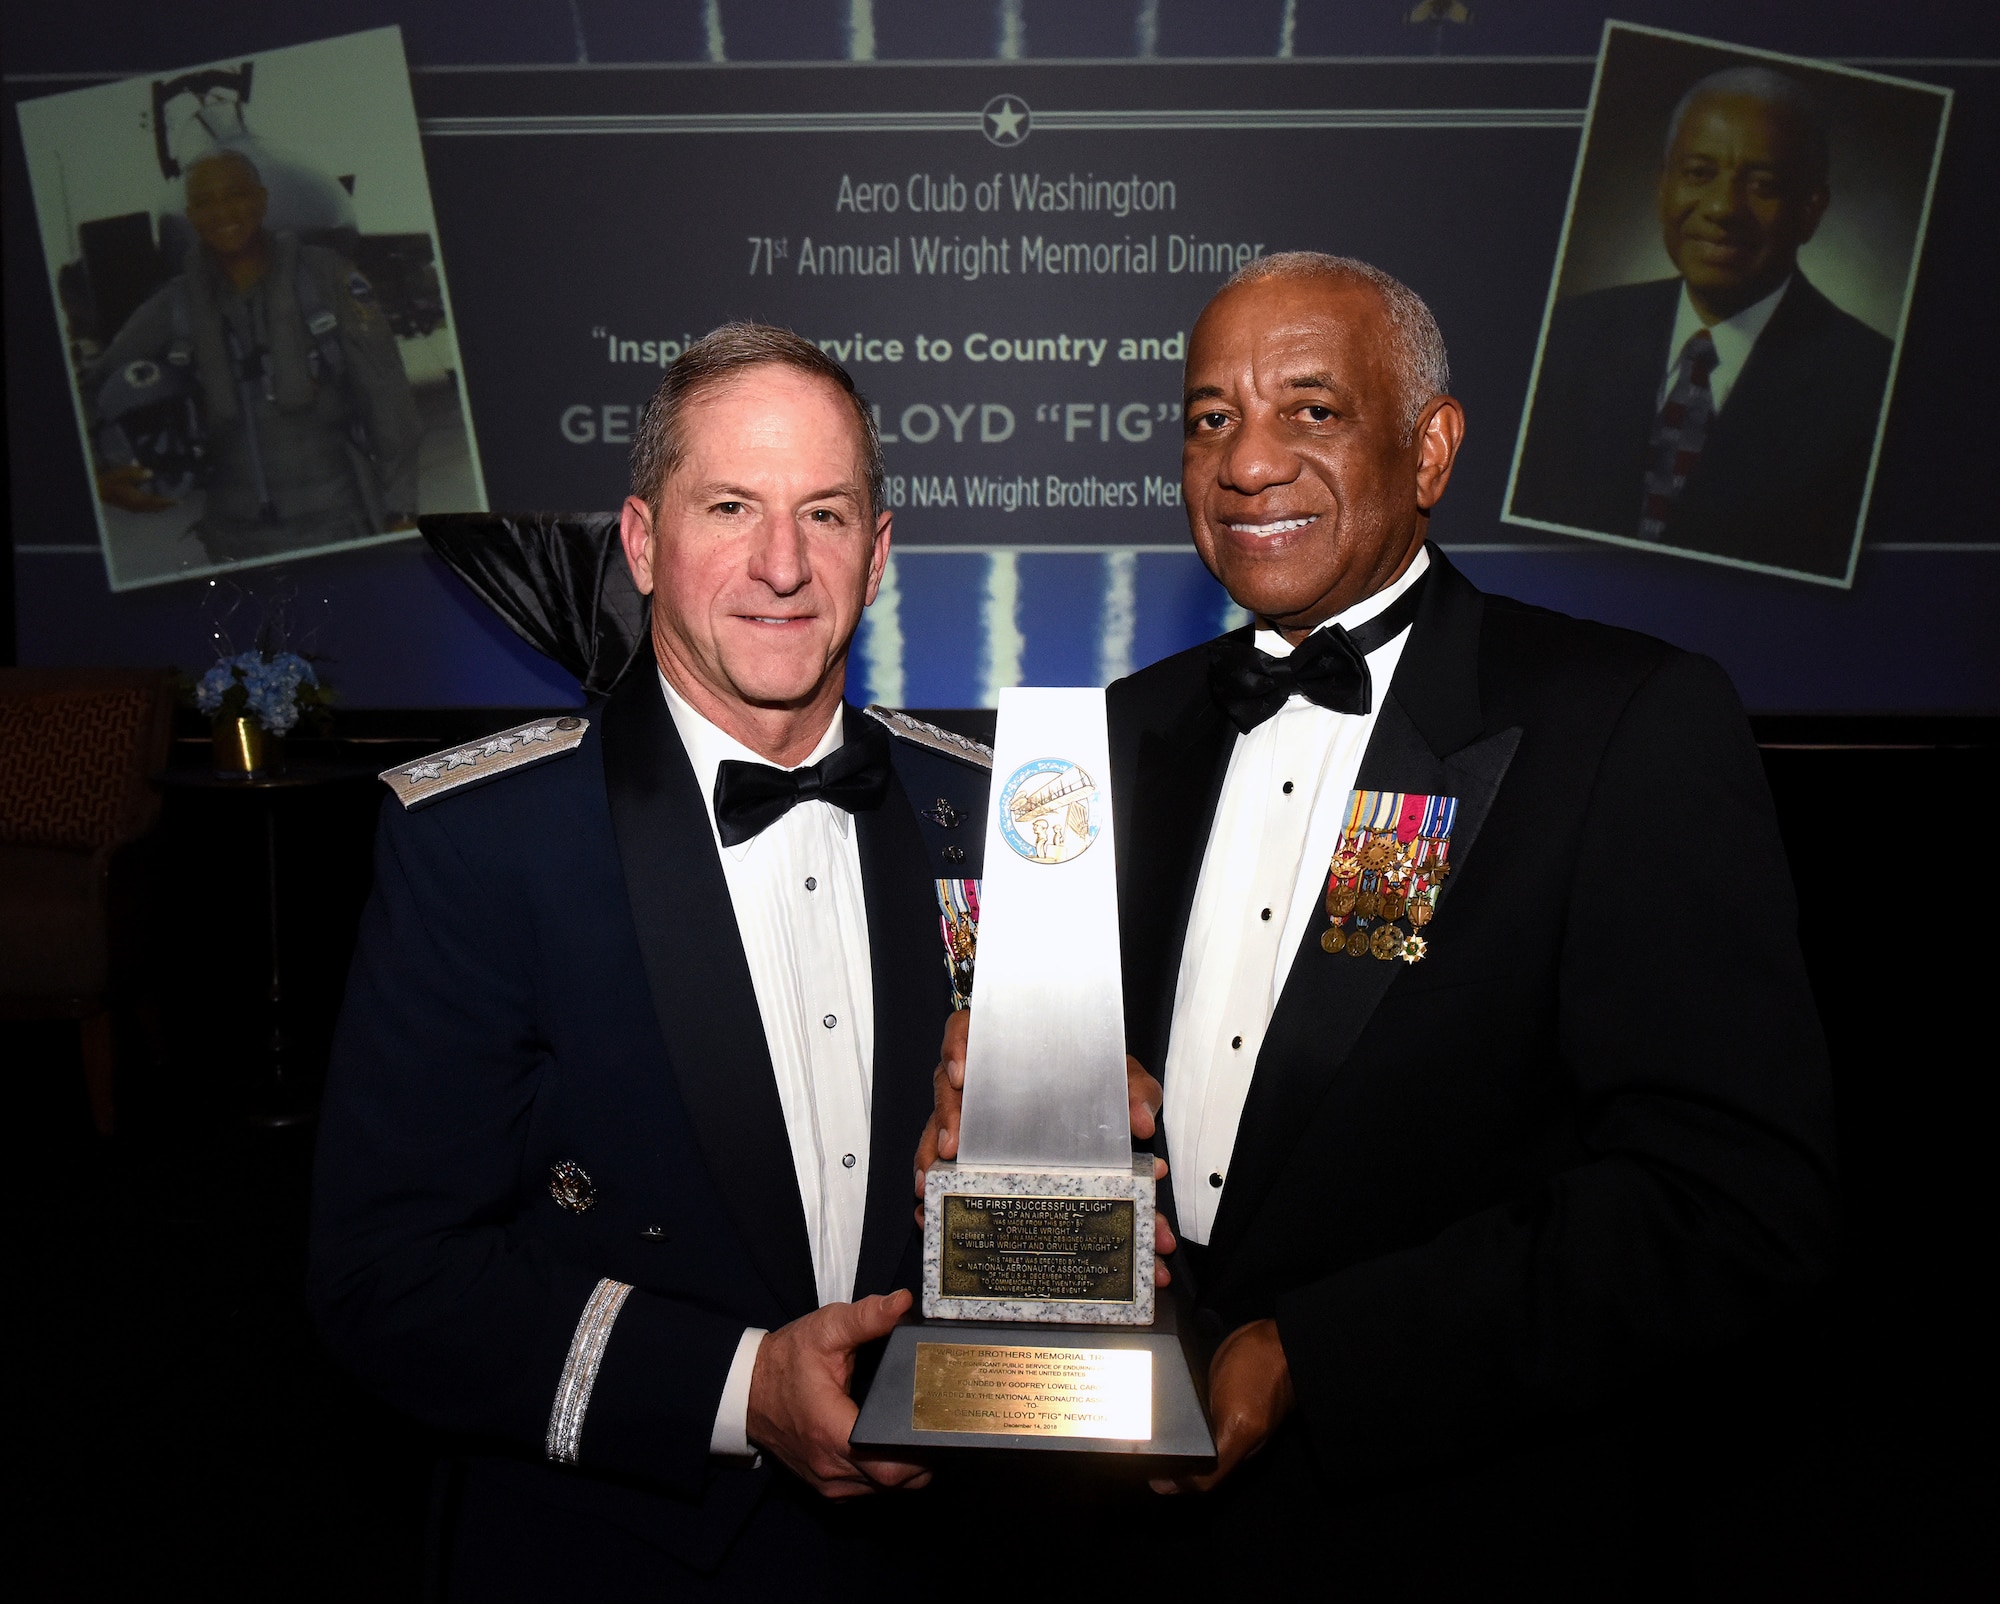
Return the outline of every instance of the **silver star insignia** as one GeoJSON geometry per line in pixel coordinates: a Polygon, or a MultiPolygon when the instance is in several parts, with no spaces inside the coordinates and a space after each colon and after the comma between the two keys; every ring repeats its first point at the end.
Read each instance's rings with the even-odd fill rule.
{"type": "Polygon", "coordinates": [[[517,738],[512,736],[501,736],[488,740],[481,748],[482,755],[491,757],[511,752],[517,744],[517,738]]]}
{"type": "Polygon", "coordinates": [[[403,771],[412,782],[435,779],[441,776],[442,768],[438,762],[426,761],[414,765],[403,771]]]}
{"type": "Polygon", "coordinates": [[[444,767],[447,772],[460,767],[476,766],[480,753],[476,750],[468,748],[455,751],[446,756],[444,767]]]}
{"type": "Polygon", "coordinates": [[[1020,132],[1020,125],[1028,120],[1026,112],[1010,98],[1002,97],[996,105],[989,105],[984,117],[993,126],[988,137],[996,144],[1018,144],[1024,136],[1020,132]]]}
{"type": "Polygon", "coordinates": [[[538,742],[546,742],[550,740],[554,730],[553,724],[542,724],[529,727],[522,732],[519,738],[522,745],[538,742]]]}

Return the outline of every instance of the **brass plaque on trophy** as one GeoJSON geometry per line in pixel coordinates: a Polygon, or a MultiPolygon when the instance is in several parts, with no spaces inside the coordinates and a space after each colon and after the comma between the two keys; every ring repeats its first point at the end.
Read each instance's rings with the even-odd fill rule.
{"type": "Polygon", "coordinates": [[[1134,1206],[1130,1199],[1069,1197],[989,1197],[948,1192],[943,1199],[941,1292],[951,1298],[1026,1299],[1072,1302],[1132,1302],[1134,1276],[1134,1206]]]}
{"type": "Polygon", "coordinates": [[[1062,1449],[1123,1456],[1134,1468],[1180,1470],[1213,1464],[1214,1446],[1168,1304],[1155,1304],[1155,1160],[1130,1145],[1107,716],[1102,690],[1006,689],[1001,694],[977,931],[977,968],[957,1161],[935,1163],[926,1176],[921,1323],[897,1327],[849,1438],[853,1445],[902,1451],[955,1448],[1062,1449]]]}
{"type": "Polygon", "coordinates": [[[1143,1441],[1152,1435],[1152,1355],[1149,1351],[954,1344],[918,1341],[912,1425],[921,1431],[1080,1437],[1143,1441]]]}

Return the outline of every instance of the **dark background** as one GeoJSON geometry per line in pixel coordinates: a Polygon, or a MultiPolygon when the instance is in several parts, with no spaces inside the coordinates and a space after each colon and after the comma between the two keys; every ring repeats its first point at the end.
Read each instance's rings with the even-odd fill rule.
{"type": "MultiPolygon", "coordinates": [[[[1840,1277],[1761,1338],[1690,1380],[1667,1402],[1690,1425],[1688,1451],[1664,1472],[1661,1518],[1695,1555],[1677,1591],[1704,1599],[1986,1599],[2000,1582],[1993,1298],[1995,1076],[1987,1023],[1997,876],[1982,826],[1999,778],[1989,557],[1864,556],[1864,595],[1809,617],[1782,590],[1661,561],[1643,588],[1592,555],[1549,578],[1535,553],[1466,559],[1475,580],[1587,613],[1607,596],[1645,625],[1691,645],[1775,635],[1779,654],[1814,645],[1756,721],[1800,892],[1802,934],[1834,1057],[1848,1235],[1840,1277]]],[[[267,965],[261,824],[249,799],[175,791],[159,832],[119,867],[140,917],[128,950],[137,1001],[121,1021],[121,1134],[108,1143],[91,1135],[72,1026],[0,1026],[10,1100],[1,1151],[15,1360],[6,1392],[20,1443],[6,1585],[13,1597],[418,1598],[434,1443],[338,1375],[318,1352],[299,1296],[311,1127],[259,1127],[267,965]]],[[[370,626],[351,649],[462,709],[345,710],[336,742],[293,752],[362,772],[281,804],[279,865],[289,1033],[307,1074],[325,1046],[366,881],[377,788],[364,771],[504,725],[570,694],[412,552],[378,572],[329,566],[344,607],[370,626]]],[[[701,59],[707,37],[700,3],[227,4],[191,8],[94,4],[0,16],[11,95],[400,21],[417,68],[514,62],[701,59]]],[[[1924,428],[1903,441],[1910,537],[1990,542],[1994,523],[1983,485],[1991,253],[1933,237],[1919,294],[1949,298],[1939,358],[1921,389],[1924,428]],[[1959,428],[1948,452],[1924,431],[1959,428]]],[[[1867,58],[1932,82],[1975,71],[1906,58],[2000,58],[1994,14],[1962,5],[1687,3],[1626,7],[1625,18],[1778,49],[1867,58]]],[[[1297,55],[1590,56],[1602,8],[1487,0],[1467,28],[1411,27],[1405,4],[1299,2],[1290,8],[1297,55]]],[[[1149,12],[1158,55],[1272,55],[1286,6],[1024,2],[1025,56],[1136,56],[1149,12]]],[[[39,263],[24,290],[15,271],[25,202],[11,117],[5,194],[9,443],[61,368],[39,263]]],[[[62,457],[11,449],[10,537],[17,545],[91,538],[72,433],[62,457]]],[[[847,5],[722,3],[733,59],[839,59],[849,48],[847,5]]],[[[992,58],[1008,9],[874,0],[879,56],[992,58]]],[[[82,618],[71,661],[100,660],[133,618],[101,612],[101,574],[94,590],[22,582],[22,622],[82,618]]],[[[1952,141],[1992,140],[1996,122],[1968,90],[1955,111],[1952,141]]],[[[1538,176],[1522,204],[1530,228],[1555,239],[1538,176]]],[[[1728,941],[1731,888],[1714,886],[1714,940],[1728,941]]],[[[461,300],[468,266],[446,232],[444,249],[461,300]]],[[[201,728],[191,723],[176,763],[201,764],[201,728]]],[[[1989,167],[1950,179],[1978,199],[1989,167]]]]}

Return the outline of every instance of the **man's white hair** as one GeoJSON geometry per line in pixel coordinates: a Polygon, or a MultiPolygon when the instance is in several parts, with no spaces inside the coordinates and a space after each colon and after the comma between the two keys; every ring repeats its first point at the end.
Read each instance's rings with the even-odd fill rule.
{"type": "Polygon", "coordinates": [[[1222,287],[1224,291],[1264,280],[1320,280],[1368,284],[1381,299],[1391,330],[1390,364],[1400,393],[1403,440],[1406,445],[1413,437],[1418,420],[1431,402],[1450,392],[1450,374],[1445,343],[1431,310],[1419,295],[1391,275],[1363,260],[1310,251],[1291,251],[1257,258],[1235,273],[1222,287]]]}
{"type": "Polygon", "coordinates": [[[1790,76],[1762,66],[1744,65],[1717,70],[1694,83],[1677,103],[1667,125],[1663,161],[1670,162],[1681,125],[1697,101],[1710,98],[1747,98],[1775,108],[1790,117],[1803,142],[1809,167],[1808,182],[1816,188],[1827,183],[1830,164],[1830,137],[1823,111],[1804,85],[1790,76]]]}

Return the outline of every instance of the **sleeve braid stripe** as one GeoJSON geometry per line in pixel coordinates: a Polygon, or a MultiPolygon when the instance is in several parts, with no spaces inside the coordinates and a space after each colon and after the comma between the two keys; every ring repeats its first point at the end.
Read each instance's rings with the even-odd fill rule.
{"type": "Polygon", "coordinates": [[[632,1287],[605,1277],[597,1282],[576,1327],[562,1371],[546,1435],[546,1450],[549,1460],[567,1464],[576,1462],[585,1415],[613,1325],[632,1287]]]}

